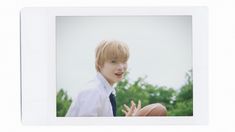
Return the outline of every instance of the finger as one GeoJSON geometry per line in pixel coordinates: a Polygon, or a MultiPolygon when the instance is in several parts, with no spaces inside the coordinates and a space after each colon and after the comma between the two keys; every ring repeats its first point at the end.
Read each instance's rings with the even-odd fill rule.
{"type": "Polygon", "coordinates": [[[131,103],[131,107],[132,105],[135,109],[136,107],[136,105],[132,99],[131,103]]]}
{"type": "Polygon", "coordinates": [[[139,99],[137,108],[138,110],[141,109],[141,101],[139,99]]]}
{"type": "Polygon", "coordinates": [[[130,109],[125,103],[124,105],[125,109],[128,111],[130,111],[130,109]]]}
{"type": "Polygon", "coordinates": [[[122,109],[122,111],[127,117],[128,112],[122,109]]]}
{"type": "Polygon", "coordinates": [[[135,105],[134,101],[132,100],[131,99],[131,104],[135,105]]]}
{"type": "Polygon", "coordinates": [[[135,110],[135,105],[132,105],[129,112],[127,112],[131,115],[133,115],[135,110]]]}

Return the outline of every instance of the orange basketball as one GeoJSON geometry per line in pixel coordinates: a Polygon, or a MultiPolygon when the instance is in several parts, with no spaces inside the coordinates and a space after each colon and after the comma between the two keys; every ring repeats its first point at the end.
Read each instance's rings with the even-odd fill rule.
{"type": "Polygon", "coordinates": [[[136,115],[139,116],[166,116],[167,112],[167,110],[165,106],[159,103],[154,103],[156,104],[151,104],[144,107],[139,111],[138,111],[136,115]]]}

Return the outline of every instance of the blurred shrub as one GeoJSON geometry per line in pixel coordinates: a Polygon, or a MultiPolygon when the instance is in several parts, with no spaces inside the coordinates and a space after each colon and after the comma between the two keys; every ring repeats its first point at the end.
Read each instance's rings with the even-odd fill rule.
{"type": "Polygon", "coordinates": [[[69,108],[72,102],[71,98],[69,98],[66,92],[62,89],[60,89],[58,93],[57,91],[56,102],[57,114],[56,112],[57,117],[64,117],[66,115],[67,111],[69,108]]]}

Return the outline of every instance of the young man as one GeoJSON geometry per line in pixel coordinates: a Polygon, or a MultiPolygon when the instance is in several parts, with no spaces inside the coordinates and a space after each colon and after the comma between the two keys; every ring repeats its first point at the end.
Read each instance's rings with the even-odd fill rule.
{"type": "Polygon", "coordinates": [[[113,40],[111,41],[103,41],[97,46],[96,51],[96,66],[97,74],[95,78],[89,82],[87,84],[84,89],[80,91],[75,101],[74,100],[67,113],[66,116],[72,117],[83,116],[87,117],[90,116],[116,116],[116,111],[115,90],[113,87],[114,84],[123,79],[125,73],[127,69],[127,63],[129,56],[129,51],[128,46],[124,43],[120,41],[113,40]]]}

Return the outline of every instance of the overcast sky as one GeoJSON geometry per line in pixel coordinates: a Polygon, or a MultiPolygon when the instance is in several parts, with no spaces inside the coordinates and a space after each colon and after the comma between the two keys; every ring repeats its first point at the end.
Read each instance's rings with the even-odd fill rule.
{"type": "Polygon", "coordinates": [[[57,90],[61,88],[67,91],[69,95],[73,98],[76,96],[78,90],[88,81],[96,75],[95,64],[95,48],[100,41],[106,39],[114,39],[123,41],[128,44],[130,51],[130,58],[128,62],[129,66],[128,70],[130,71],[129,77],[131,81],[135,80],[139,77],[147,76],[146,81],[155,85],[171,87],[178,90],[186,81],[185,76],[186,72],[192,69],[192,20],[191,16],[140,16],[136,17],[132,16],[121,17],[70,17],[57,17],[56,22],[56,30],[57,74],[57,90]]]}

